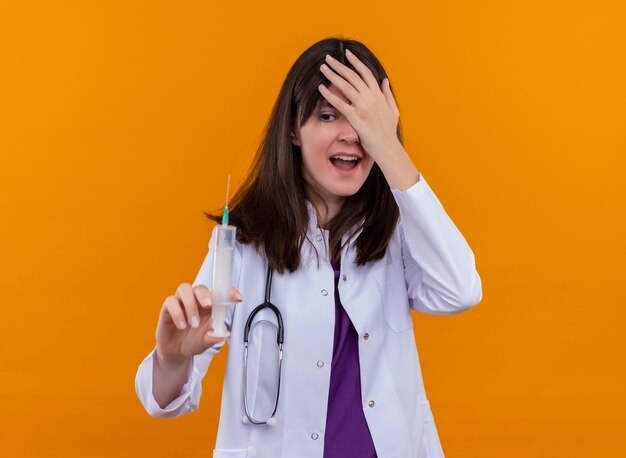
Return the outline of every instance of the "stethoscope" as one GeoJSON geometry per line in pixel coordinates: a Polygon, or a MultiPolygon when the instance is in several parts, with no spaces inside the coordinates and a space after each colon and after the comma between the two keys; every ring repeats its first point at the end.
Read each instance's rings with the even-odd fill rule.
{"type": "Polygon", "coordinates": [[[279,398],[282,360],[282,350],[284,338],[284,330],[282,316],[278,308],[270,302],[271,289],[273,270],[268,263],[268,269],[265,292],[265,301],[253,310],[247,319],[244,331],[244,359],[243,382],[243,398],[245,414],[243,421],[246,424],[275,426],[276,422],[275,415],[277,408],[279,398]],[[278,381],[273,410],[269,418],[265,421],[260,421],[253,419],[248,409],[247,390],[247,373],[248,351],[248,337],[252,321],[254,317],[257,313],[265,308],[269,308],[275,313],[278,323],[277,337],[278,353],[278,381]]]}

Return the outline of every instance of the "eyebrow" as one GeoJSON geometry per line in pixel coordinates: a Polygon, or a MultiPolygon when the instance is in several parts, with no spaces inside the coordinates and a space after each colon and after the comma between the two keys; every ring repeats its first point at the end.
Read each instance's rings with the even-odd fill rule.
{"type": "Polygon", "coordinates": [[[334,108],[330,102],[326,100],[324,100],[323,102],[322,100],[320,107],[323,108],[334,108]]]}

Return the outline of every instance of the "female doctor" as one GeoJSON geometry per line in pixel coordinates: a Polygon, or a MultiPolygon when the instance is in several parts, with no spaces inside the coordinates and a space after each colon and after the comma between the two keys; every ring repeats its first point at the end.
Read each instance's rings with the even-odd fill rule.
{"type": "MultiPolygon", "coordinates": [[[[367,47],[358,41],[328,38],[312,45],[294,63],[283,84],[253,165],[230,205],[230,224],[237,226],[237,240],[233,263],[233,306],[226,321],[230,335],[215,458],[420,458],[444,456],[424,387],[410,311],[449,316],[467,310],[482,301],[482,287],[472,251],[403,147],[398,108],[383,66],[367,47]],[[278,309],[282,319],[268,306],[247,321],[253,310],[267,299],[278,309]],[[279,327],[283,337],[281,363],[277,336],[279,327]],[[247,334],[249,348],[244,356],[244,339],[247,334]]],[[[199,405],[203,378],[213,357],[227,340],[206,335],[211,328],[211,285],[215,237],[214,228],[207,255],[193,284],[183,283],[163,302],[156,331],[156,346],[139,366],[135,383],[137,394],[148,413],[155,417],[174,417],[194,411],[199,405]]],[[[206,215],[217,222],[222,215],[206,215]]]]}

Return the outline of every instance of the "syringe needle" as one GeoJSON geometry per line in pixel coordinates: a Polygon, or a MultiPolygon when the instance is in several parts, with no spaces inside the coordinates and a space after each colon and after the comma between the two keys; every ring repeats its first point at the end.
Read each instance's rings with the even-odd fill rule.
{"type": "Polygon", "coordinates": [[[229,222],[229,214],[228,205],[229,193],[230,179],[230,175],[228,175],[227,187],[226,196],[226,200],[225,198],[226,203],[224,209],[222,220],[222,225],[227,225],[229,222]]]}
{"type": "Polygon", "coordinates": [[[230,178],[230,173],[228,176],[227,186],[226,195],[226,200],[225,198],[226,204],[226,208],[228,205],[229,194],[230,178]]]}

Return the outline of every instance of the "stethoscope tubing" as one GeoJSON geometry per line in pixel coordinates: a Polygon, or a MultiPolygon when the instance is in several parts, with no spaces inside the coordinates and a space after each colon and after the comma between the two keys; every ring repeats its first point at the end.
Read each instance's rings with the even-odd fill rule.
{"type": "Polygon", "coordinates": [[[268,262],[268,267],[265,292],[265,301],[256,307],[250,314],[246,322],[244,330],[244,360],[243,383],[243,398],[245,414],[244,423],[250,423],[256,425],[261,425],[265,424],[272,425],[276,424],[275,415],[277,409],[280,391],[280,386],[282,366],[284,335],[284,329],[282,316],[278,308],[270,302],[273,271],[268,262]],[[259,312],[266,308],[271,309],[277,317],[278,325],[277,339],[278,351],[278,379],[273,411],[267,421],[260,421],[253,419],[249,411],[247,396],[247,374],[248,352],[248,343],[249,333],[254,316],[259,312]]]}

